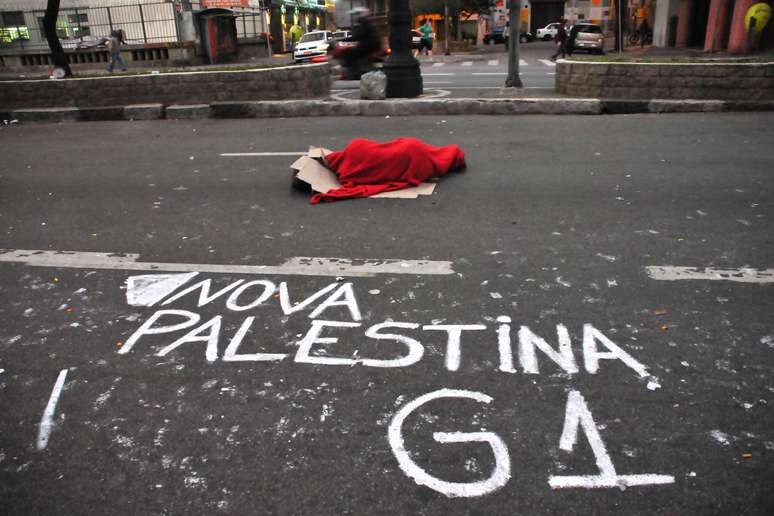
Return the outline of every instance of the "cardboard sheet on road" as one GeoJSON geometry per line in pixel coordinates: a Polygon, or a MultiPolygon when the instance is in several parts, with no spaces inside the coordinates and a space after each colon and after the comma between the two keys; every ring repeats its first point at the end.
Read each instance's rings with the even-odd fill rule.
{"type": "MultiPolygon", "coordinates": [[[[319,147],[310,147],[308,153],[298,159],[291,165],[291,169],[297,171],[296,178],[309,184],[314,192],[324,193],[341,186],[335,173],[325,166],[324,161],[325,156],[333,151],[319,147]]],[[[431,195],[434,191],[436,184],[427,182],[414,187],[381,193],[371,196],[371,198],[400,198],[407,199],[416,198],[420,195],[431,195]]]]}

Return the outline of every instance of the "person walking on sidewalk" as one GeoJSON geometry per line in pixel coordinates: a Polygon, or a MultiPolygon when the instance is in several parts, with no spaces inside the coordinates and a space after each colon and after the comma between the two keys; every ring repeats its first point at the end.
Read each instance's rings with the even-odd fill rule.
{"type": "Polygon", "coordinates": [[[559,26],[555,37],[555,41],[557,45],[557,49],[551,58],[551,61],[555,61],[561,52],[562,59],[566,56],[567,49],[568,35],[566,29],[566,21],[562,18],[559,22],[559,26]]]}
{"type": "Polygon", "coordinates": [[[120,63],[122,71],[127,71],[128,66],[124,59],[122,58],[120,50],[121,45],[124,41],[123,31],[120,28],[111,32],[111,36],[108,41],[108,46],[111,57],[111,60],[107,68],[108,72],[112,73],[116,63],[120,63]]]}
{"type": "Polygon", "coordinates": [[[652,40],[650,27],[647,19],[644,19],[641,24],[639,29],[640,35],[640,45],[643,49],[647,39],[649,44],[652,40]]]}
{"type": "Polygon", "coordinates": [[[432,26],[429,19],[426,19],[423,24],[419,27],[418,31],[422,34],[421,41],[421,45],[420,54],[422,49],[424,49],[429,57],[432,57],[433,41],[433,31],[432,26]]]}
{"type": "Polygon", "coordinates": [[[295,51],[297,45],[304,33],[302,28],[297,24],[294,23],[290,28],[288,32],[288,38],[290,42],[290,50],[291,52],[295,51]]]}
{"type": "Polygon", "coordinates": [[[569,33],[566,45],[566,50],[567,54],[571,57],[575,49],[575,44],[580,28],[578,24],[574,24],[569,33]]]}

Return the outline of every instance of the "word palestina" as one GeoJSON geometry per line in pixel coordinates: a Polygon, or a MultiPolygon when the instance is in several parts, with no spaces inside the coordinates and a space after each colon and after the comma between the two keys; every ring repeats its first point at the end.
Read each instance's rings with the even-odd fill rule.
{"type": "MultiPolygon", "coordinates": [[[[293,362],[310,364],[397,368],[411,366],[423,358],[426,348],[417,337],[418,332],[445,332],[446,348],[444,365],[448,371],[457,371],[460,366],[466,339],[491,329],[485,324],[423,324],[390,320],[366,326],[362,322],[362,315],[351,283],[332,283],[298,303],[291,303],[287,285],[284,281],[277,286],[268,280],[237,281],[211,294],[211,279],[206,279],[178,292],[160,303],[162,307],[198,291],[198,306],[202,307],[220,298],[225,298],[225,308],[230,312],[244,312],[254,309],[270,300],[277,291],[283,315],[287,316],[314,307],[307,316],[312,319],[310,329],[298,340],[293,362]],[[354,331],[361,331],[364,338],[393,343],[398,356],[389,358],[336,356],[325,353],[325,347],[339,344],[339,338],[354,331]],[[347,308],[351,321],[326,320],[322,317],[325,312],[334,307],[347,308]]],[[[234,334],[225,337],[229,341],[221,355],[223,315],[217,315],[202,322],[201,314],[187,310],[164,308],[156,311],[130,336],[119,350],[119,354],[128,354],[144,336],[188,331],[158,351],[156,356],[165,356],[185,345],[204,345],[206,361],[243,362],[274,362],[288,359],[289,353],[240,353],[240,348],[255,322],[255,315],[245,317],[234,334]]],[[[517,373],[513,337],[516,332],[518,364],[523,373],[539,374],[538,351],[567,374],[577,374],[580,369],[574,353],[568,329],[562,324],[556,324],[557,346],[553,346],[525,325],[514,330],[510,316],[499,316],[493,330],[493,349],[497,352],[500,372],[517,373]]],[[[591,324],[584,324],[582,332],[583,367],[590,375],[598,372],[601,360],[619,360],[641,377],[649,376],[647,368],[591,324]]],[[[475,338],[476,345],[480,346],[481,338],[475,338]]]]}

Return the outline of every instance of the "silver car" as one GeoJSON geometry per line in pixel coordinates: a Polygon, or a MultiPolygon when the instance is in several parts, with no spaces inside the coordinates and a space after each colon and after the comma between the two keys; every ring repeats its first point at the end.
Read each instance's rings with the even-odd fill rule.
{"type": "Polygon", "coordinates": [[[595,24],[581,23],[574,26],[572,31],[578,32],[573,45],[573,51],[585,50],[591,53],[597,53],[602,54],[604,51],[604,46],[605,38],[601,27],[595,24]]]}

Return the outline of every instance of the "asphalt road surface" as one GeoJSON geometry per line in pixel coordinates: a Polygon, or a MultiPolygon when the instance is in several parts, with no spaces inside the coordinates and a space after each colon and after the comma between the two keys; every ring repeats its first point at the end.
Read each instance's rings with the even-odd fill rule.
{"type": "Polygon", "coordinates": [[[0,396],[0,514],[411,514],[771,514],[774,510],[774,317],[774,232],[774,117],[770,114],[699,114],[586,117],[451,117],[169,121],[1,126],[4,154],[0,174],[0,396]],[[458,143],[467,153],[467,169],[440,180],[433,195],[410,199],[365,199],[310,206],[308,193],[291,189],[290,163],[310,144],[339,149],[355,136],[383,140],[408,134],[438,145],[458,143]]]}

